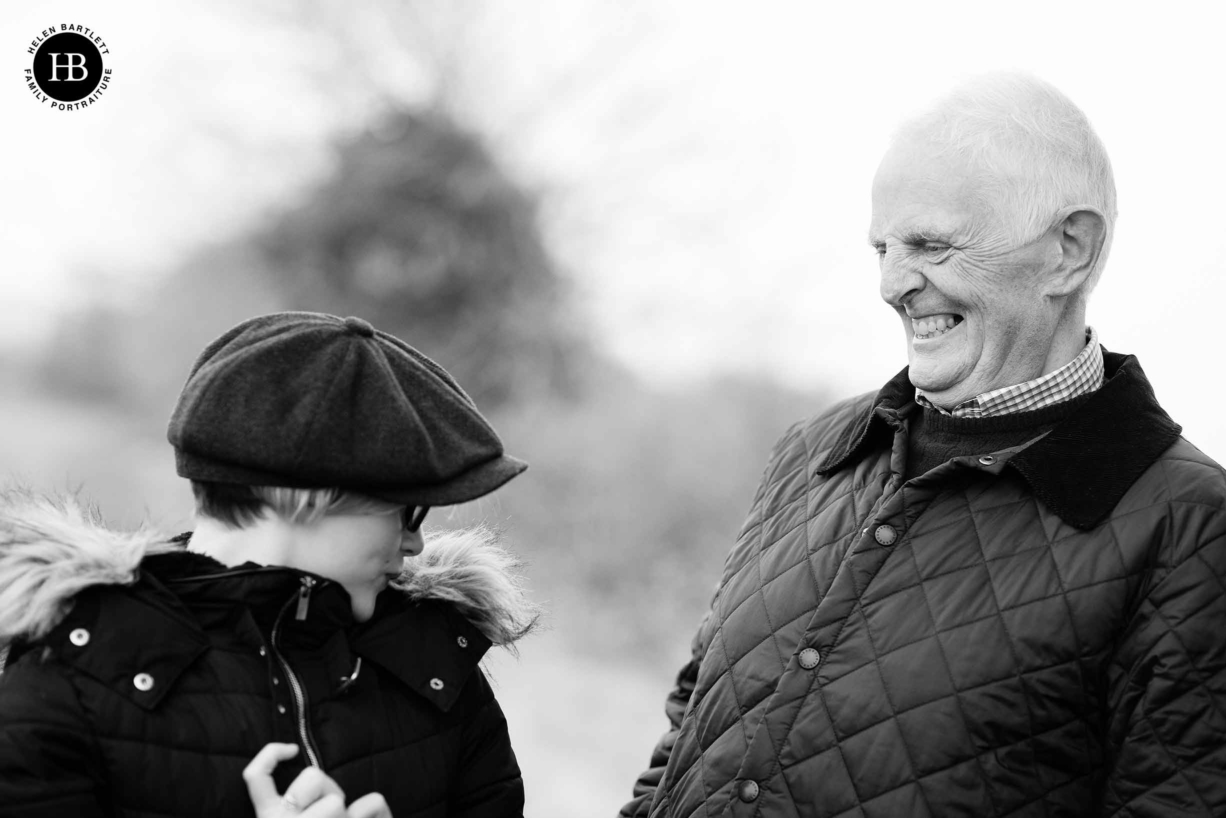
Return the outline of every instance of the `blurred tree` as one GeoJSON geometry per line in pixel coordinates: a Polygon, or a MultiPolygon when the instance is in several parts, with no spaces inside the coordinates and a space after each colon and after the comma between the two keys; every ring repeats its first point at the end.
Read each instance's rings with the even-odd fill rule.
{"type": "Polygon", "coordinates": [[[439,108],[393,112],[365,132],[338,145],[335,172],[298,207],[287,212],[253,238],[263,257],[262,270],[290,308],[358,315],[419,347],[449,370],[482,406],[493,406],[540,394],[573,394],[584,353],[563,280],[544,245],[536,223],[536,201],[506,175],[476,135],[461,128],[439,108]]]}
{"type": "Polygon", "coordinates": [[[459,127],[437,108],[386,114],[364,132],[337,142],[332,173],[293,205],[238,236],[201,248],[142,292],[93,300],[59,327],[40,364],[41,381],[58,392],[120,403],[165,418],[195,355],[215,336],[247,317],[274,310],[293,309],[358,315],[413,344],[447,368],[484,409],[534,398],[577,395],[593,355],[576,319],[567,286],[538,232],[535,198],[506,175],[477,136],[459,127]]]}

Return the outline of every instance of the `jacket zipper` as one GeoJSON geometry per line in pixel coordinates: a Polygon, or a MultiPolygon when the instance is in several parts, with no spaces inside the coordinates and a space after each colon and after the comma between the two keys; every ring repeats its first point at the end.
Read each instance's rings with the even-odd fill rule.
{"type": "Polygon", "coordinates": [[[280,665],[289,683],[294,700],[298,733],[310,765],[322,769],[318,752],[311,737],[307,717],[307,703],[305,690],[289,664],[279,650],[278,643],[282,622],[291,605],[297,602],[296,621],[306,620],[312,587],[317,583],[313,578],[304,576],[300,578],[302,584],[297,593],[286,602],[279,614],[273,628],[271,641],[273,653],[280,665]]]}
{"type": "Polygon", "coordinates": [[[301,586],[298,592],[297,603],[297,608],[295,618],[296,621],[304,621],[307,616],[311,593],[316,581],[313,578],[305,576],[301,578],[301,586]]]}

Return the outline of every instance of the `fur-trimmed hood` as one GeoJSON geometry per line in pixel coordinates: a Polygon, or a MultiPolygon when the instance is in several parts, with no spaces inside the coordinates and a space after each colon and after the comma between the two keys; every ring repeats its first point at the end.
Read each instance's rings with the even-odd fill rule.
{"type": "MultiPolygon", "coordinates": [[[[139,566],[145,557],[182,550],[163,533],[146,528],[125,534],[107,529],[97,510],[72,496],[52,497],[17,489],[0,492],[0,646],[15,639],[36,640],[48,634],[67,614],[78,592],[96,585],[132,585],[139,577],[139,566]]],[[[512,648],[514,642],[534,629],[540,610],[526,598],[518,573],[519,561],[498,543],[498,534],[485,526],[441,533],[430,538],[421,556],[406,559],[400,578],[392,585],[414,601],[437,600],[450,603],[495,645],[512,648]]]]}

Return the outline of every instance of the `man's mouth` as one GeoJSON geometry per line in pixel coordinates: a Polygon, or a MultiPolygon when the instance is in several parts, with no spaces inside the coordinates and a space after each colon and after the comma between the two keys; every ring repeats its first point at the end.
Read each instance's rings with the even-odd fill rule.
{"type": "Polygon", "coordinates": [[[925,340],[938,337],[952,330],[964,320],[962,316],[954,314],[935,314],[917,318],[911,318],[914,339],[925,340]]]}

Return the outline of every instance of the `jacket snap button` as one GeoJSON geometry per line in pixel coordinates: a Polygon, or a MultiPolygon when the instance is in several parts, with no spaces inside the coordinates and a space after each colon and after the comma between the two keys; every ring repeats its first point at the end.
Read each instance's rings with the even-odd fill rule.
{"type": "Polygon", "coordinates": [[[85,629],[79,628],[73,630],[69,635],[69,641],[74,645],[80,647],[87,645],[90,640],[90,633],[85,629]]]}
{"type": "Polygon", "coordinates": [[[990,466],[996,462],[996,457],[989,455],[979,456],[978,461],[979,463],[985,466],[990,466]]]}
{"type": "Polygon", "coordinates": [[[754,780],[745,780],[740,783],[738,790],[738,796],[740,800],[746,803],[754,802],[759,794],[759,785],[754,780]]]}
{"type": "Polygon", "coordinates": [[[286,712],[286,707],[282,704],[278,704],[277,709],[279,714],[284,715],[286,712]]]}
{"type": "Polygon", "coordinates": [[[259,655],[262,657],[266,656],[267,651],[265,647],[261,646],[259,649],[259,655]]]}
{"type": "Polygon", "coordinates": [[[133,680],[133,684],[139,691],[146,692],[152,689],[155,683],[153,677],[147,673],[138,673],[133,680]]]}
{"type": "Polygon", "coordinates": [[[803,669],[810,670],[816,667],[819,662],[820,656],[818,650],[811,648],[806,648],[799,653],[799,664],[803,669]]]}
{"type": "Polygon", "coordinates": [[[440,679],[436,678],[432,678],[429,683],[432,689],[438,691],[444,689],[444,682],[440,679]]]}
{"type": "Polygon", "coordinates": [[[465,648],[468,646],[468,642],[467,638],[463,636],[459,636],[457,639],[457,643],[460,648],[465,648]]]}
{"type": "Polygon", "coordinates": [[[896,529],[892,525],[884,524],[877,527],[874,535],[877,542],[882,545],[889,546],[895,543],[898,537],[896,529]]]}

